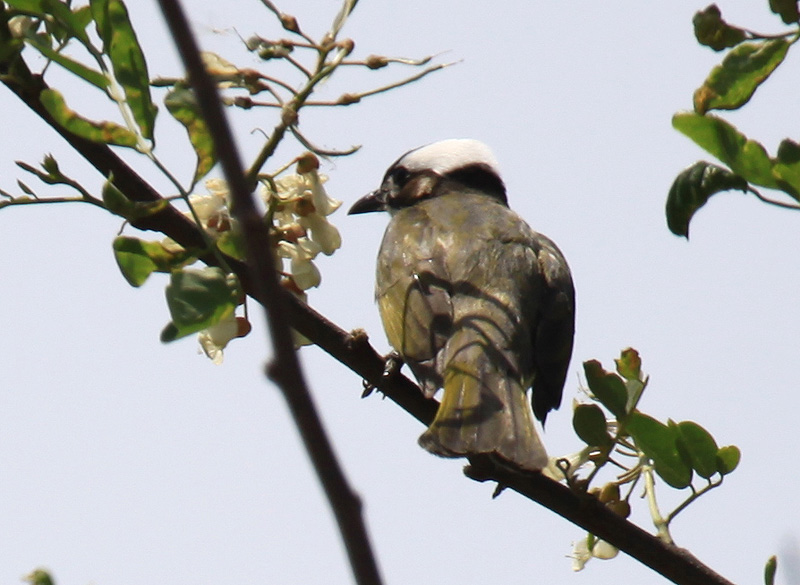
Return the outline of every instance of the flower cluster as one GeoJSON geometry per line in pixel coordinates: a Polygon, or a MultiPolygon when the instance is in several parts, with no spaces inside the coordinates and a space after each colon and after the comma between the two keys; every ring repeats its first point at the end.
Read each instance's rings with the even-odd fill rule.
{"type": "MultiPolygon", "coordinates": [[[[297,159],[296,172],[277,178],[264,179],[260,195],[266,209],[266,220],[270,226],[278,271],[282,276],[281,284],[305,301],[305,290],[320,285],[321,275],[313,260],[321,253],[329,256],[342,245],[338,229],[328,221],[327,217],[340,207],[341,202],[328,196],[323,186],[328,178],[318,173],[319,161],[313,154],[309,153],[297,159]]],[[[236,235],[238,231],[236,220],[230,215],[230,193],[226,182],[221,179],[210,179],[205,182],[207,193],[189,195],[191,210],[186,215],[198,221],[211,239],[228,254],[231,250],[223,247],[222,236],[236,235]]],[[[246,318],[231,314],[220,322],[200,332],[199,341],[203,352],[217,364],[222,362],[224,349],[233,338],[246,336],[251,327],[246,318]]],[[[302,345],[310,342],[296,334],[295,345],[302,345]]],[[[173,242],[164,242],[167,247],[178,246],[173,242]]]]}
{"type": "Polygon", "coordinates": [[[319,253],[330,255],[341,246],[341,238],[338,229],[326,218],[340,207],[341,201],[330,198],[323,187],[327,177],[318,173],[318,161],[314,155],[308,154],[299,159],[296,173],[279,178],[265,181],[262,196],[276,236],[276,253],[279,271],[283,274],[285,287],[298,294],[308,289],[319,285],[321,278],[320,273],[313,261],[319,253]],[[284,265],[288,261],[288,271],[284,265]]]}

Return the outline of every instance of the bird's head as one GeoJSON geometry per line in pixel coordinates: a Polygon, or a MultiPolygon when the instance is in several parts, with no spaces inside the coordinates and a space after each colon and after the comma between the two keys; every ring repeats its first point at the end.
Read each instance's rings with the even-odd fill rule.
{"type": "Polygon", "coordinates": [[[388,211],[392,213],[438,195],[447,188],[448,192],[459,189],[481,192],[496,199],[506,206],[507,202],[504,184],[500,176],[497,162],[489,148],[481,142],[473,139],[448,139],[414,149],[405,154],[392,164],[385,174],[380,188],[359,199],[350,209],[348,214],[357,214],[378,211],[388,211]]]}

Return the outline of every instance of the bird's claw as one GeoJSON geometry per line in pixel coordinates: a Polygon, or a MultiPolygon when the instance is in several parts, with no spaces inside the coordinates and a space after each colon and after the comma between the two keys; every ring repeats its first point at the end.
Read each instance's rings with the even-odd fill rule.
{"type": "Polygon", "coordinates": [[[382,375],[382,380],[389,380],[398,374],[404,364],[404,361],[401,355],[397,351],[393,350],[384,357],[384,369],[382,375]]]}
{"type": "Polygon", "coordinates": [[[363,380],[363,386],[364,388],[361,397],[365,398],[371,394],[380,385],[389,381],[399,373],[404,363],[403,359],[399,353],[393,350],[384,357],[384,368],[381,377],[381,384],[376,385],[367,380],[363,380]]]}

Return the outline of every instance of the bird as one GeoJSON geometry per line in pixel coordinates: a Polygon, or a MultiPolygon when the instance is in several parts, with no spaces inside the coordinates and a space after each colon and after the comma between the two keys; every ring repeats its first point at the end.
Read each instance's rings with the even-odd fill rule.
{"type": "Polygon", "coordinates": [[[544,425],[548,412],[559,407],[572,353],[575,323],[575,293],[570,269],[561,251],[552,240],[534,230],[508,206],[506,190],[497,161],[488,146],[475,139],[447,139],[410,150],[388,168],[378,189],[355,201],[348,215],[385,211],[391,216],[377,256],[375,295],[384,329],[390,345],[415,375],[425,396],[432,398],[441,388],[443,392],[435,418],[418,442],[424,449],[436,455],[454,458],[489,453],[524,471],[540,471],[549,460],[533,419],[534,415],[544,425]],[[526,395],[531,388],[530,406],[526,395]]]}

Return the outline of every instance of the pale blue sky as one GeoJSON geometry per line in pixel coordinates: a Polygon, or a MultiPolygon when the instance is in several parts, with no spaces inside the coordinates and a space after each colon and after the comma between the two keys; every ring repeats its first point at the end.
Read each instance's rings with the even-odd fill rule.
{"type": "MultiPolygon", "coordinates": [[[[487,2],[362,0],[343,34],[356,40],[356,57],[374,53],[412,57],[447,51],[439,60],[462,62],[413,86],[343,109],[312,112],[301,127],[313,141],[330,148],[364,144],[362,152],[327,167],[329,193],[348,205],[378,184],[387,166],[408,149],[446,137],[475,137],[490,145],[501,164],[512,208],[560,245],[575,274],[578,308],[576,346],[561,410],[550,415],[545,440],[552,455],[575,451],[580,446],[571,429],[571,400],[577,396],[582,361],[597,358],[609,367],[622,348],[637,347],[652,381],[641,406],[654,417],[699,421],[722,443],[742,448],[742,466],[722,486],[689,508],[672,524],[675,540],[736,583],[758,583],[767,556],[800,549],[800,515],[795,498],[798,394],[796,388],[800,310],[795,298],[800,275],[796,213],[771,208],[739,193],[720,195],[696,216],[689,244],[667,232],[663,210],[666,192],[679,170],[706,155],[669,126],[672,113],[691,106],[691,94],[720,57],[694,41],[690,22],[700,0],[663,3],[514,1],[487,2]]],[[[233,342],[219,368],[198,354],[193,338],[163,347],[157,337],[168,318],[161,276],[135,291],[119,276],[109,247],[120,222],[87,205],[0,210],[0,244],[3,248],[0,317],[4,333],[0,429],[0,583],[12,584],[36,566],[48,566],[60,584],[139,585],[146,583],[351,583],[350,573],[332,518],[278,392],[260,378],[267,349],[258,311],[251,337],[233,342]]],[[[315,398],[352,484],[364,499],[366,516],[386,584],[662,583],[663,579],[624,555],[573,575],[568,555],[582,531],[512,492],[492,501],[492,487],[464,479],[460,461],[438,460],[415,445],[422,426],[378,394],[361,401],[359,378],[313,347],[301,351],[315,398]]],[[[380,351],[388,349],[372,299],[374,258],[387,217],[346,215],[341,211],[331,217],[345,238],[342,250],[320,262],[324,283],[310,295],[312,305],[344,328],[364,327],[380,351]]],[[[64,169],[98,191],[102,181],[4,90],[1,99],[0,189],[13,190],[20,173],[13,159],[36,163],[47,151],[55,154],[64,169]]],[[[241,35],[284,36],[257,0],[209,4],[186,2],[203,45],[242,65],[255,65],[228,28],[234,25],[241,35]]],[[[780,138],[797,131],[796,74],[799,56],[791,52],[787,63],[745,109],[728,117],[774,152],[780,138]]],[[[152,77],[181,71],[154,2],[131,2],[132,17],[148,56],[152,77]]],[[[783,28],[762,2],[722,1],[718,4],[728,20],[767,32],[783,28]]],[[[191,172],[191,153],[164,111],[157,152],[184,178],[191,172]]],[[[335,0],[282,2],[312,34],[319,35],[339,7],[335,0]]],[[[328,95],[361,90],[403,74],[399,69],[371,76],[354,69],[329,82],[328,95]]],[[[251,157],[263,137],[250,129],[274,125],[267,111],[236,117],[243,148],[251,157]]],[[[135,163],[156,185],[167,187],[145,164],[135,163]]],[[[681,498],[661,489],[666,511],[681,498]]],[[[633,518],[650,528],[643,501],[633,518]]],[[[293,144],[273,167],[301,151],[293,144]]]]}

